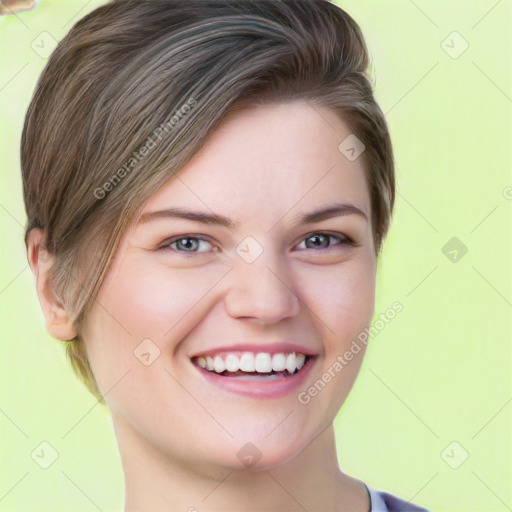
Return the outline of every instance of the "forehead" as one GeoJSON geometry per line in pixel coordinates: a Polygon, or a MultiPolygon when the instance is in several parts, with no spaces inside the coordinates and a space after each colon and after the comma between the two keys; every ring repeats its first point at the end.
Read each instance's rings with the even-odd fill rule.
{"type": "Polygon", "coordinates": [[[352,133],[340,117],[327,109],[300,101],[268,105],[230,115],[215,132],[198,154],[149,200],[142,213],[173,207],[207,210],[221,213],[241,223],[260,223],[273,224],[277,219],[330,202],[352,203],[370,215],[369,195],[364,174],[362,158],[351,161],[339,150],[340,144],[352,133]]]}

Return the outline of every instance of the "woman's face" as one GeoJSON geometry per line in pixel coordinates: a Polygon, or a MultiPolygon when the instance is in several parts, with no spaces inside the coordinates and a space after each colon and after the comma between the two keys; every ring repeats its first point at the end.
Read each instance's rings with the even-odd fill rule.
{"type": "Polygon", "coordinates": [[[350,391],[360,367],[365,347],[340,369],[340,361],[357,335],[370,324],[374,310],[376,257],[372,238],[371,207],[361,159],[347,158],[338,148],[351,132],[333,112],[298,101],[243,112],[230,116],[198,155],[149,200],[137,224],[125,233],[111,271],[102,287],[83,334],[91,367],[112,414],[119,440],[189,464],[209,463],[226,467],[273,467],[291,459],[331,422],[350,391]],[[302,218],[335,206],[339,209],[307,219],[302,218]],[[317,382],[316,393],[307,391],[317,382]]]}

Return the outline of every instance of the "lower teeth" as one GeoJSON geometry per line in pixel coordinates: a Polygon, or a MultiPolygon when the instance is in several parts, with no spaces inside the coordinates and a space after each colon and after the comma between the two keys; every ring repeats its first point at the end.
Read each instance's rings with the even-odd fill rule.
{"type": "MultiPolygon", "coordinates": [[[[263,373],[251,372],[251,373],[239,371],[235,372],[230,372],[226,371],[216,374],[224,377],[228,377],[243,380],[255,380],[262,379],[273,380],[282,377],[288,377],[296,374],[299,370],[295,370],[291,375],[287,370],[284,371],[268,373],[267,374],[263,373]]],[[[211,373],[216,373],[215,371],[211,373]]]]}
{"type": "Polygon", "coordinates": [[[265,375],[263,374],[253,375],[247,374],[249,375],[244,375],[234,376],[230,377],[239,380],[273,380],[277,379],[281,377],[281,375],[275,374],[271,374],[265,375]]]}

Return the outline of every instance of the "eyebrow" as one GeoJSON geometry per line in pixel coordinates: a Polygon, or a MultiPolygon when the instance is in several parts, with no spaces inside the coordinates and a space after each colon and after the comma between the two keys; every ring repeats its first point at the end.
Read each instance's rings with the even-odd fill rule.
{"type": "MultiPolygon", "coordinates": [[[[228,228],[229,230],[234,231],[240,225],[240,221],[234,221],[224,216],[212,213],[201,212],[193,211],[182,208],[172,208],[144,213],[137,223],[142,224],[161,219],[177,218],[199,222],[208,225],[216,225],[228,228]]],[[[340,203],[333,203],[328,205],[304,214],[297,215],[293,217],[293,226],[313,223],[335,217],[355,214],[367,220],[369,219],[363,210],[352,204],[340,203]]]]}

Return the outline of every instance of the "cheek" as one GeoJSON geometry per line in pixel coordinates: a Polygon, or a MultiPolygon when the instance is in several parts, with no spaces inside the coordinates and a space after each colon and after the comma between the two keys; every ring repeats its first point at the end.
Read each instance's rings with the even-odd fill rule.
{"type": "Polygon", "coordinates": [[[371,257],[349,260],[334,266],[327,266],[309,267],[307,272],[302,272],[300,280],[304,302],[313,313],[312,317],[318,324],[318,328],[324,335],[326,352],[334,345],[346,344],[370,323],[374,313],[375,289],[375,272],[371,257]]]}
{"type": "Polygon", "coordinates": [[[143,261],[138,262],[136,258],[131,258],[131,262],[119,268],[113,279],[104,286],[99,296],[99,300],[118,322],[124,326],[134,339],[155,338],[161,340],[169,336],[169,331],[186,319],[187,314],[193,310],[206,296],[223,275],[229,271],[229,267],[221,264],[192,268],[173,268],[160,264],[148,264],[143,261]]]}
{"type": "Polygon", "coordinates": [[[134,353],[144,340],[150,339],[162,354],[170,353],[180,340],[184,338],[198,321],[198,313],[207,314],[203,310],[216,283],[229,271],[229,267],[222,265],[209,267],[207,272],[203,267],[183,269],[171,268],[160,265],[149,266],[136,264],[120,266],[111,274],[102,287],[89,317],[85,337],[88,356],[100,390],[108,389],[115,378],[119,378],[124,372],[141,366],[134,353]]]}
{"type": "Polygon", "coordinates": [[[347,398],[357,378],[367,346],[357,342],[357,336],[370,325],[374,312],[375,288],[375,275],[372,265],[363,260],[353,260],[330,268],[325,267],[309,273],[303,280],[304,289],[309,290],[307,307],[314,313],[311,317],[322,335],[324,352],[319,362],[318,372],[312,381],[311,386],[303,390],[302,399],[307,399],[308,406],[318,418],[334,418],[347,398]]]}

